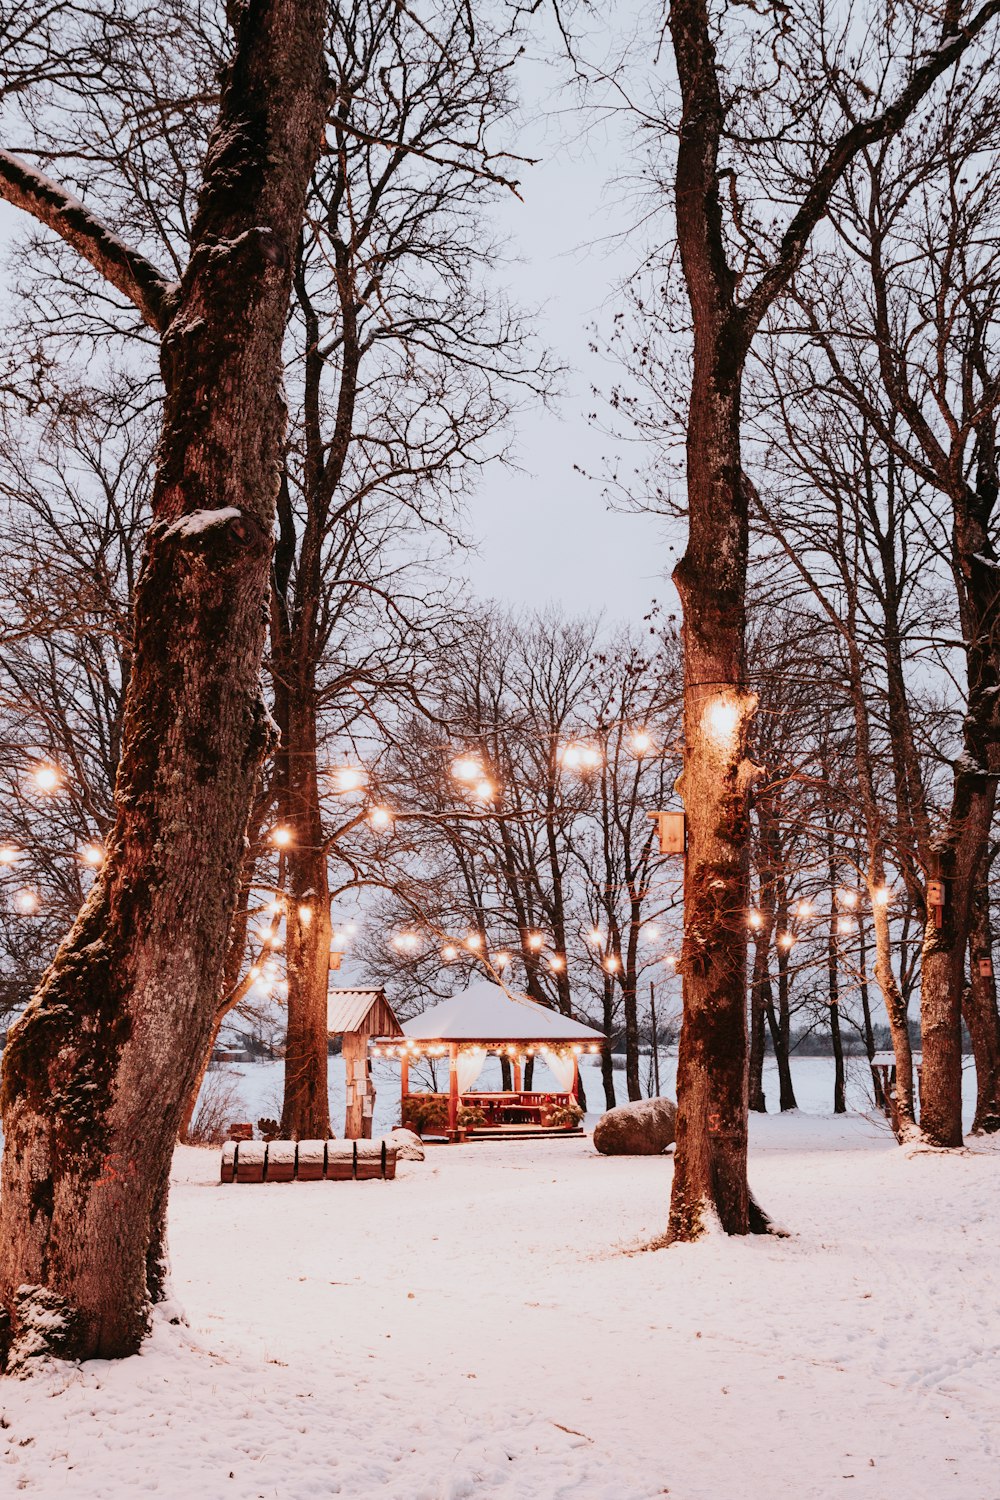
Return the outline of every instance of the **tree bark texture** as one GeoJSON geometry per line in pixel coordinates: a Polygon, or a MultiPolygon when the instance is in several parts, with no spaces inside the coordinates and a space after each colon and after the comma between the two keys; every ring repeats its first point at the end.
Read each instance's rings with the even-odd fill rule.
{"type": "Polygon", "coordinates": [[[167,319],[162,348],[165,408],[147,549],[136,593],[134,663],[127,698],[114,827],[104,868],[5,1050],[1,1106],[6,1137],[0,1210],[0,1288],[7,1368],[28,1368],[33,1356],[116,1357],[136,1352],[163,1282],[162,1228],[171,1156],[185,1102],[208,1045],[236,898],[250,802],[271,729],[259,688],[271,537],[285,426],[281,354],[293,258],[311,171],[322,142],[327,102],[324,62],[325,8],[318,0],[250,0],[238,16],[235,50],[207,154],[190,261],[167,319]]]}
{"type": "Polygon", "coordinates": [[[974,897],[970,941],[970,981],[965,993],[963,1012],[972,1042],[977,1078],[977,1098],[972,1130],[974,1134],[1000,1132],[1000,1016],[997,1005],[996,983],[992,967],[992,930],[990,918],[988,872],[985,861],[978,878],[974,897]]]}

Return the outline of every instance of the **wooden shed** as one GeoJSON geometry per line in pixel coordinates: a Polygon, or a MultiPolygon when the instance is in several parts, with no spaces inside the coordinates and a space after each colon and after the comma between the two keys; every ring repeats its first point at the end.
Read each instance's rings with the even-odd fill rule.
{"type": "Polygon", "coordinates": [[[369,1060],[369,1039],[373,1037],[403,1037],[403,1032],[381,988],[330,990],[328,996],[328,1034],[341,1036],[346,1078],[346,1101],[344,1139],[371,1139],[375,1092],[369,1060]]]}

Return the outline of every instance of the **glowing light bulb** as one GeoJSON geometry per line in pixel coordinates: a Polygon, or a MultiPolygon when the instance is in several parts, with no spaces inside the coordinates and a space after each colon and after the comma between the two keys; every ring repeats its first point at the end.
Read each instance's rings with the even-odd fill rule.
{"type": "Polygon", "coordinates": [[[495,954],[493,960],[494,967],[501,970],[507,967],[510,962],[510,954],[506,952],[502,951],[495,954]]]}
{"type": "Polygon", "coordinates": [[[297,911],[299,923],[306,928],[311,924],[313,916],[312,908],[307,905],[299,905],[297,911]]]}
{"type": "Polygon", "coordinates": [[[0,845],[0,865],[7,866],[12,866],[20,856],[21,852],[16,846],[9,844],[0,845]]]}
{"type": "Polygon", "coordinates": [[[290,846],[293,841],[293,834],[291,829],[285,825],[278,825],[271,830],[270,837],[271,842],[278,848],[286,848],[290,846]]]}
{"type": "Polygon", "coordinates": [[[837,931],[841,934],[850,934],[854,929],[854,925],[853,920],[847,917],[840,917],[837,922],[837,931]]]}
{"type": "Polygon", "coordinates": [[[61,782],[61,775],[57,768],[51,765],[43,765],[36,768],[32,776],[32,780],[36,789],[42,793],[49,794],[57,790],[61,782]]]}
{"type": "Polygon", "coordinates": [[[451,774],[458,781],[465,783],[472,783],[483,776],[483,767],[479,760],[470,756],[462,756],[453,761],[451,767],[451,774]]]}
{"type": "Polygon", "coordinates": [[[250,978],[255,979],[260,976],[261,970],[257,964],[250,967],[248,973],[250,978]]]}
{"type": "Polygon", "coordinates": [[[549,958],[548,963],[549,968],[554,972],[562,972],[565,968],[565,959],[562,955],[554,954],[549,958]]]}
{"type": "Polygon", "coordinates": [[[373,830],[380,831],[387,831],[393,827],[393,817],[389,810],[383,807],[373,807],[368,814],[368,821],[373,830]]]}
{"type": "Polygon", "coordinates": [[[94,843],[88,843],[81,848],[80,857],[84,864],[92,868],[98,868],[104,863],[105,853],[102,847],[94,843]]]}
{"type": "Polygon", "coordinates": [[[654,941],[658,940],[661,934],[660,928],[654,924],[648,924],[643,928],[644,936],[650,941],[654,941]]]}
{"type": "Polygon", "coordinates": [[[728,697],[716,697],[706,707],[702,716],[702,726],[707,736],[721,749],[729,752],[734,746],[741,719],[741,711],[738,702],[728,697]]]}
{"type": "Polygon", "coordinates": [[[815,915],[815,908],[812,902],[808,900],[802,900],[799,904],[797,913],[800,918],[808,918],[815,915]]]}
{"type": "Polygon", "coordinates": [[[788,951],[795,943],[795,938],[793,934],[786,932],[782,932],[777,939],[778,945],[788,951]]]}
{"type": "Polygon", "coordinates": [[[858,904],[858,893],[852,889],[846,888],[840,888],[837,893],[837,898],[840,904],[849,910],[855,910],[858,904]]]}
{"type": "Polygon", "coordinates": [[[492,782],[487,779],[483,779],[476,784],[474,791],[474,795],[477,800],[482,801],[489,801],[493,800],[496,794],[492,782]]]}
{"type": "Polygon", "coordinates": [[[640,757],[646,754],[652,749],[653,743],[652,737],[647,731],[640,729],[633,732],[629,742],[633,753],[640,757]]]}
{"type": "Polygon", "coordinates": [[[544,945],[544,935],[538,932],[528,933],[526,940],[526,945],[530,951],[538,952],[544,945]]]}
{"type": "Polygon", "coordinates": [[[20,915],[32,915],[37,911],[40,903],[37,893],[33,890],[26,888],[17,892],[14,897],[14,908],[20,915]]]}
{"type": "Polygon", "coordinates": [[[332,775],[332,779],[335,787],[339,792],[346,793],[360,790],[366,787],[368,783],[368,774],[363,768],[354,766],[343,766],[335,769],[332,775]]]}
{"type": "Polygon", "coordinates": [[[678,956],[672,953],[664,956],[664,963],[671,968],[676,969],[678,962],[678,956]]]}
{"type": "Polygon", "coordinates": [[[445,961],[450,962],[457,959],[459,950],[454,944],[446,944],[442,950],[442,957],[445,961]]]}
{"type": "Polygon", "coordinates": [[[587,933],[587,939],[592,945],[599,946],[603,941],[603,933],[599,928],[594,927],[587,933]]]}
{"type": "Polygon", "coordinates": [[[613,955],[606,958],[604,965],[606,971],[610,973],[615,973],[619,971],[621,967],[621,960],[616,956],[613,955]]]}
{"type": "Polygon", "coordinates": [[[465,941],[466,947],[473,951],[477,951],[481,949],[483,945],[483,941],[482,937],[479,933],[473,932],[468,935],[465,941]]]}
{"type": "Polygon", "coordinates": [[[747,920],[748,925],[751,929],[758,930],[763,927],[763,918],[760,912],[756,910],[749,911],[747,920]]]}
{"type": "Polygon", "coordinates": [[[873,893],[873,900],[876,905],[881,906],[888,905],[892,897],[892,891],[888,886],[884,886],[877,887],[873,893]]]}
{"type": "Polygon", "coordinates": [[[272,916],[277,916],[281,914],[285,908],[281,898],[275,898],[269,903],[265,909],[268,914],[272,916]]]}

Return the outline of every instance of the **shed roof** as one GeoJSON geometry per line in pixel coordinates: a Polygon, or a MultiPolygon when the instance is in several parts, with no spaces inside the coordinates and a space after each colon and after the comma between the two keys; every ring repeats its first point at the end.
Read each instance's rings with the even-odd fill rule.
{"type": "Polygon", "coordinates": [[[528,996],[512,991],[483,979],[403,1024],[403,1034],[410,1038],[424,1040],[496,1042],[524,1040],[542,1042],[557,1041],[602,1042],[606,1040],[603,1032],[531,1000],[528,996]]]}
{"type": "MultiPolygon", "coordinates": [[[[328,1022],[327,1029],[330,1034],[350,1033],[360,1029],[373,1006],[381,999],[389,1016],[395,1020],[382,989],[378,988],[336,989],[328,991],[328,1022]]],[[[398,1028],[389,1034],[402,1034],[398,1028]]]]}

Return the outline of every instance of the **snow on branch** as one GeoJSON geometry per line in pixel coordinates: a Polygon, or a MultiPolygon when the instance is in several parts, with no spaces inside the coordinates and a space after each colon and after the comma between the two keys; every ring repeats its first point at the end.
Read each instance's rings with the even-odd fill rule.
{"type": "Polygon", "coordinates": [[[31,215],[65,240],[139,309],[144,321],[161,333],[166,326],[170,296],[177,284],[170,281],[144,256],[124,243],[82,202],[40,171],[8,152],[0,149],[0,197],[31,215]]]}

